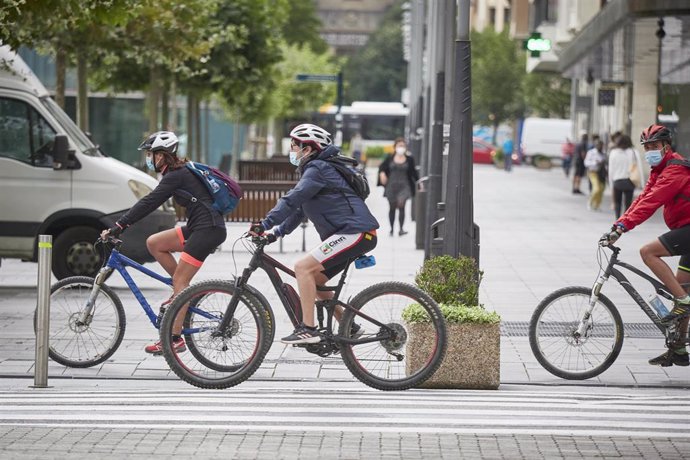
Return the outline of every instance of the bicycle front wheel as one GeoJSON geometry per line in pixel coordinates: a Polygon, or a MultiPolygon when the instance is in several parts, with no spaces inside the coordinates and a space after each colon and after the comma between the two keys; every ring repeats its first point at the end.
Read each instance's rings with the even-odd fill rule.
{"type": "Polygon", "coordinates": [[[573,286],[564,288],[551,293],[538,305],[531,318],[529,328],[530,346],[536,358],[543,367],[552,374],[561,378],[575,380],[589,379],[600,374],[610,367],[617,358],[621,350],[623,342],[623,323],[618,311],[610,299],[600,293],[582,335],[577,332],[589,306],[591,288],[573,286]]]}
{"type": "MultiPolygon", "coordinates": [[[[90,367],[105,361],[117,350],[124,336],[126,324],[124,309],[120,300],[113,290],[106,285],[101,285],[99,294],[96,298],[90,314],[84,317],[83,312],[93,289],[94,278],[82,276],[67,277],[51,286],[49,329],[49,357],[64,366],[79,368],[90,367]]],[[[34,315],[34,329],[36,329],[36,321],[37,311],[34,315]]]]}
{"type": "Polygon", "coordinates": [[[173,372],[184,381],[198,387],[204,388],[223,389],[239,384],[248,378],[257,370],[271,346],[272,329],[267,323],[269,315],[260,300],[252,295],[248,290],[243,290],[228,330],[221,334],[216,333],[218,326],[221,322],[235,290],[234,282],[212,280],[193,285],[180,292],[164,314],[160,330],[162,348],[166,360],[173,372]],[[187,350],[173,350],[171,339],[175,320],[179,314],[184,314],[183,331],[187,350]]]}
{"type": "Polygon", "coordinates": [[[424,292],[409,284],[397,282],[385,282],[371,286],[354,297],[350,304],[359,314],[349,310],[345,311],[340,326],[339,335],[343,337],[356,337],[362,340],[381,338],[370,342],[351,345],[341,345],[342,359],[353,375],[362,382],[374,388],[382,390],[403,390],[419,385],[431,377],[441,364],[446,352],[446,329],[442,314],[436,302],[424,292]],[[403,318],[403,311],[414,303],[422,307],[422,314],[428,320],[419,328],[412,328],[403,318]],[[362,328],[354,335],[352,329],[353,322],[362,328]]]}

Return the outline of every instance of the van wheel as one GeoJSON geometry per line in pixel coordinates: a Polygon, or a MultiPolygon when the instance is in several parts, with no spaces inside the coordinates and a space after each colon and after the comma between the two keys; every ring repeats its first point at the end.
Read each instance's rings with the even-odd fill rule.
{"type": "Polygon", "coordinates": [[[52,267],[53,273],[59,280],[71,276],[85,276],[94,277],[102,265],[102,259],[100,253],[94,248],[94,243],[99,236],[99,231],[91,227],[81,226],[66,229],[56,237],[53,247],[53,256],[52,267]]]}

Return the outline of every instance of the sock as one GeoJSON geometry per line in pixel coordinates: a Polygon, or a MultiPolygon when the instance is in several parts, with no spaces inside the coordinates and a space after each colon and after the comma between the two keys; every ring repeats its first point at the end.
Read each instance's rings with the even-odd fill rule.
{"type": "Polygon", "coordinates": [[[686,295],[685,297],[680,298],[676,298],[676,302],[680,304],[690,304],[690,295],[686,295]]]}
{"type": "Polygon", "coordinates": [[[173,333],[172,337],[173,341],[177,341],[181,339],[181,335],[174,335],[173,333]]]}
{"type": "Polygon", "coordinates": [[[685,346],[684,346],[677,348],[673,349],[673,352],[677,354],[684,355],[688,354],[688,352],[685,346]]]}
{"type": "Polygon", "coordinates": [[[307,326],[307,325],[303,323],[303,326],[307,329],[312,330],[310,331],[314,331],[316,330],[316,326],[307,326]]]}

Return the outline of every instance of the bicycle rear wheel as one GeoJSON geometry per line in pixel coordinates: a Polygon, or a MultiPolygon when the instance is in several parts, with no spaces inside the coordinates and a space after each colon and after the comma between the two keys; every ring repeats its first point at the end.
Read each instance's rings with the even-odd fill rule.
{"type": "Polygon", "coordinates": [[[530,320],[529,331],[530,346],[539,363],[548,371],[554,375],[565,379],[580,380],[595,377],[610,367],[619,355],[623,342],[623,322],[617,309],[607,297],[600,293],[591,315],[589,326],[581,337],[576,333],[590,300],[591,288],[573,286],[560,289],[550,294],[537,306],[530,320]]]}
{"type": "Polygon", "coordinates": [[[352,310],[346,310],[340,323],[339,336],[352,337],[352,323],[356,323],[364,330],[359,339],[382,337],[381,340],[352,345],[341,345],[341,353],[343,361],[354,376],[367,385],[380,390],[403,390],[419,385],[431,377],[441,364],[446,352],[446,329],[442,314],[436,303],[426,293],[409,284],[397,282],[385,282],[371,286],[354,297],[350,303],[362,316],[356,315],[352,310]],[[405,308],[413,304],[419,304],[427,315],[428,322],[423,329],[415,329],[417,335],[403,319],[402,314],[405,308]],[[379,326],[366,317],[376,320],[390,329],[379,326]],[[392,330],[393,336],[386,338],[387,330],[392,330]]]}
{"type": "MultiPolygon", "coordinates": [[[[118,296],[106,285],[102,285],[90,315],[85,322],[81,322],[83,312],[93,288],[94,278],[82,276],[67,277],[51,286],[50,302],[49,353],[50,358],[65,366],[79,368],[90,367],[105,361],[117,350],[124,336],[126,324],[124,309],[118,296]]],[[[34,315],[34,329],[36,329],[36,321],[37,311],[34,315]]]]}
{"type": "Polygon", "coordinates": [[[193,285],[180,292],[164,314],[160,330],[163,353],[167,362],[174,373],[183,380],[195,386],[203,388],[223,389],[239,384],[248,378],[257,370],[271,346],[272,330],[266,323],[273,318],[263,306],[261,301],[245,289],[242,294],[230,325],[230,330],[223,336],[216,336],[215,333],[235,290],[234,282],[212,280],[193,285]],[[183,325],[183,333],[189,353],[173,351],[171,338],[175,319],[182,310],[188,306],[183,325]]]}

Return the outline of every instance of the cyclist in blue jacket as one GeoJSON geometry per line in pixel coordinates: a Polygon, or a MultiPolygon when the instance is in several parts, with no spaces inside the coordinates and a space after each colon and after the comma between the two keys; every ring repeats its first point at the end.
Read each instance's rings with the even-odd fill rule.
{"type": "MultiPolygon", "coordinates": [[[[344,269],[348,261],[373,249],[377,243],[376,231],[379,225],[362,198],[358,196],[332,164],[323,160],[341,153],[332,143],[330,133],[313,124],[301,124],[290,132],[291,143],[289,155],[291,163],[299,168],[301,176],[295,187],[286,194],[261,222],[252,224],[249,234],[258,235],[271,228],[274,236],[283,236],[292,232],[306,217],[312,222],[322,241],[303,258],[299,260],[294,267],[303,314],[303,321],[292,334],[280,340],[284,343],[293,344],[318,343],[321,338],[315,326],[314,313],[317,294],[316,286],[325,284],[328,280],[344,269]]],[[[333,292],[318,292],[319,296],[332,296],[333,292]]],[[[352,333],[356,336],[360,326],[354,325],[352,333]]],[[[340,317],[341,311],[336,311],[336,317],[340,317]]]]}

